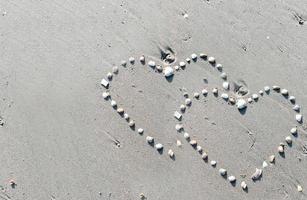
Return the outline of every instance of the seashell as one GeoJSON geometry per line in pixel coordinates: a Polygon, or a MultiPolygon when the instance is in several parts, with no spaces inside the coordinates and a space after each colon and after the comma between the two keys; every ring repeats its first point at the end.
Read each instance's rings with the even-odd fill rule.
{"type": "Polygon", "coordinates": [[[284,146],[283,145],[279,145],[278,148],[278,152],[282,154],[283,152],[284,154],[284,146]]]}
{"type": "Polygon", "coordinates": [[[134,127],[135,125],[135,123],[132,119],[131,121],[130,119],[129,124],[130,127],[134,127]]]}
{"type": "Polygon", "coordinates": [[[124,113],[123,117],[125,118],[123,119],[129,120],[130,118],[128,114],[126,113],[124,113]]]}
{"type": "Polygon", "coordinates": [[[182,130],[183,128],[184,127],[180,124],[176,124],[175,128],[178,132],[182,130]]]}
{"type": "Polygon", "coordinates": [[[163,149],[163,145],[161,143],[157,143],[155,146],[155,147],[158,151],[163,149]]]}
{"type": "Polygon", "coordinates": [[[118,108],[117,111],[119,114],[123,114],[124,113],[124,109],[122,108],[118,108]]]}
{"type": "Polygon", "coordinates": [[[202,151],[202,147],[198,145],[197,145],[196,149],[200,154],[202,151]]]}
{"type": "Polygon", "coordinates": [[[174,116],[177,120],[181,120],[182,119],[182,115],[177,111],[174,112],[174,116]]]}
{"type": "Polygon", "coordinates": [[[300,110],[300,106],[299,105],[295,105],[293,108],[294,111],[299,112],[300,110]]]}
{"type": "Polygon", "coordinates": [[[115,65],[112,69],[113,74],[118,74],[119,70],[120,69],[116,66],[115,65]]]}
{"type": "Polygon", "coordinates": [[[168,66],[168,68],[167,66],[164,70],[164,75],[165,77],[169,77],[173,76],[174,72],[173,68],[168,66]]]}
{"type": "Polygon", "coordinates": [[[275,85],[271,87],[273,88],[272,89],[278,92],[279,90],[280,92],[280,87],[276,85],[275,85]]]}
{"type": "Polygon", "coordinates": [[[205,59],[207,58],[207,55],[204,53],[200,53],[199,56],[200,58],[205,59]]]}
{"type": "Polygon", "coordinates": [[[297,129],[298,128],[294,127],[293,128],[292,127],[290,131],[292,135],[296,135],[297,133],[297,129]]]}
{"type": "Polygon", "coordinates": [[[174,69],[177,71],[181,68],[177,65],[173,67],[175,68],[174,69]]]}
{"type": "Polygon", "coordinates": [[[249,97],[247,100],[249,104],[250,103],[252,102],[252,98],[249,97]]]}
{"type": "Polygon", "coordinates": [[[289,136],[288,135],[285,139],[285,141],[289,144],[293,143],[292,142],[292,138],[289,136]]]}
{"type": "Polygon", "coordinates": [[[192,54],[191,55],[192,60],[194,60],[194,62],[197,58],[197,54],[194,53],[192,54]]]}
{"type": "Polygon", "coordinates": [[[180,104],[180,108],[181,112],[184,112],[186,110],[186,106],[182,104],[181,106],[180,104]]]}
{"type": "Polygon", "coordinates": [[[224,72],[220,74],[220,77],[225,80],[227,79],[227,76],[225,72],[224,72]]]}
{"type": "Polygon", "coordinates": [[[241,187],[244,191],[245,190],[247,189],[247,185],[245,181],[242,181],[241,183],[241,187]]]}
{"type": "Polygon", "coordinates": [[[232,175],[228,177],[229,182],[233,183],[233,182],[237,181],[236,180],[235,176],[232,175]]]}
{"type": "Polygon", "coordinates": [[[122,59],[121,64],[124,68],[127,64],[128,63],[124,60],[123,61],[122,59]]]}
{"type": "Polygon", "coordinates": [[[270,87],[269,86],[265,86],[264,89],[264,90],[267,94],[270,90],[270,87]]]}
{"type": "Polygon", "coordinates": [[[301,185],[297,185],[297,190],[298,192],[302,192],[303,190],[302,186],[301,185]]]}
{"type": "Polygon", "coordinates": [[[217,163],[215,160],[212,160],[210,163],[211,166],[215,167],[217,163]]]}
{"type": "Polygon", "coordinates": [[[206,96],[208,93],[209,92],[205,89],[204,89],[201,91],[204,96],[206,96]]]}
{"type": "Polygon", "coordinates": [[[263,161],[262,167],[265,168],[269,165],[268,164],[266,161],[263,161]]]}
{"type": "Polygon", "coordinates": [[[103,92],[102,95],[102,96],[104,99],[108,99],[110,96],[111,95],[107,92],[103,92]]]}
{"type": "Polygon", "coordinates": [[[154,61],[150,60],[148,63],[148,66],[152,68],[155,68],[156,67],[156,63],[154,61]]]}
{"type": "Polygon", "coordinates": [[[188,106],[190,106],[192,102],[191,99],[187,98],[185,101],[185,104],[188,106]]]}
{"type": "Polygon", "coordinates": [[[236,102],[235,101],[235,98],[231,97],[230,96],[229,101],[233,106],[236,102]]]}
{"type": "Polygon", "coordinates": [[[229,82],[223,82],[223,84],[222,85],[225,90],[229,90],[229,82]]]}
{"type": "Polygon", "coordinates": [[[133,64],[135,63],[135,58],[134,57],[130,57],[129,60],[130,63],[133,64]]]}
{"type": "Polygon", "coordinates": [[[208,154],[205,152],[202,153],[202,158],[203,160],[207,160],[208,158],[208,154]]]}
{"type": "Polygon", "coordinates": [[[295,118],[297,122],[301,123],[303,119],[303,116],[301,114],[297,114],[295,118]]]}
{"type": "Polygon", "coordinates": [[[160,65],[158,65],[157,64],[156,69],[158,72],[162,72],[163,70],[162,66],[160,65]]]}
{"type": "Polygon", "coordinates": [[[290,96],[289,99],[290,102],[295,103],[296,98],[294,96],[290,96]]]}
{"type": "Polygon", "coordinates": [[[189,142],[191,146],[195,147],[197,145],[197,141],[196,140],[192,140],[189,142]]]}
{"type": "Polygon", "coordinates": [[[252,99],[257,100],[258,100],[259,96],[256,94],[252,94],[252,99]]]}
{"type": "Polygon", "coordinates": [[[153,143],[154,142],[154,138],[150,136],[148,136],[147,135],[146,140],[148,143],[153,143]]]}
{"type": "Polygon", "coordinates": [[[269,158],[269,162],[272,163],[276,162],[275,161],[275,156],[273,155],[272,154],[269,158]]]}
{"type": "Polygon", "coordinates": [[[115,100],[111,100],[111,105],[112,107],[116,107],[117,105],[116,101],[115,100]]]}
{"type": "Polygon", "coordinates": [[[182,61],[180,63],[179,61],[179,65],[182,69],[183,68],[186,66],[186,63],[182,61]]]}
{"type": "Polygon", "coordinates": [[[227,174],[227,170],[223,168],[221,168],[219,169],[219,173],[221,176],[225,176],[227,174]]]}
{"type": "Polygon", "coordinates": [[[255,180],[254,181],[259,179],[262,175],[262,170],[257,168],[256,167],[256,171],[252,174],[251,178],[253,179],[251,180],[255,180]]]}
{"type": "Polygon", "coordinates": [[[263,90],[259,90],[258,94],[259,93],[261,95],[263,95],[264,91],[263,93],[263,90]]]}
{"type": "Polygon", "coordinates": [[[215,58],[213,57],[209,57],[208,60],[208,62],[212,64],[215,63],[215,58]]]}
{"type": "Polygon", "coordinates": [[[196,93],[195,91],[194,96],[197,100],[198,99],[200,95],[197,91],[196,93]]]}
{"type": "Polygon", "coordinates": [[[229,98],[229,97],[227,93],[222,93],[221,95],[221,99],[222,98],[227,101],[229,98]]]}
{"type": "Polygon", "coordinates": [[[140,128],[137,130],[138,133],[142,135],[144,133],[144,129],[140,128]]]}
{"type": "Polygon", "coordinates": [[[215,95],[219,94],[218,93],[218,89],[217,88],[213,88],[212,93],[215,95]]]}
{"type": "Polygon", "coordinates": [[[101,85],[105,87],[106,88],[110,87],[109,86],[109,82],[107,80],[103,79],[101,81],[101,85]]]}
{"type": "Polygon", "coordinates": [[[183,136],[184,136],[185,139],[189,139],[190,137],[188,133],[186,131],[183,136]]]}
{"type": "Polygon", "coordinates": [[[218,63],[217,65],[216,63],[216,67],[220,72],[223,68],[222,64],[218,63]]]}
{"type": "Polygon", "coordinates": [[[174,151],[173,153],[172,149],[169,149],[168,154],[172,159],[174,156],[174,151]]]}
{"type": "Polygon", "coordinates": [[[186,62],[189,63],[190,63],[191,59],[190,58],[186,58],[186,62]]]}
{"type": "Polygon", "coordinates": [[[281,92],[282,95],[287,96],[289,95],[287,94],[289,94],[287,89],[282,89],[281,92]]]}
{"type": "Polygon", "coordinates": [[[246,106],[246,101],[243,99],[238,99],[236,103],[238,109],[240,110],[246,108],[247,104],[246,106]]]}
{"type": "Polygon", "coordinates": [[[186,99],[187,98],[189,97],[189,94],[186,92],[184,92],[183,95],[186,99]]]}
{"type": "Polygon", "coordinates": [[[177,140],[176,143],[177,146],[180,147],[182,146],[182,144],[180,140],[177,140]]]}
{"type": "Polygon", "coordinates": [[[140,56],[139,60],[141,63],[145,63],[145,58],[142,54],[142,56],[140,56]]]}

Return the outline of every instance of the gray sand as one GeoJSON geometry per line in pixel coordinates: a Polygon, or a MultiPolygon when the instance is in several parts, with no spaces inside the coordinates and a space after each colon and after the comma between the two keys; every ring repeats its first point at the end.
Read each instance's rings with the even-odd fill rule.
{"type": "Polygon", "coordinates": [[[144,135],[150,134],[165,146],[162,156],[145,142],[145,138],[130,129],[126,123],[101,96],[104,90],[100,83],[113,66],[133,56],[137,59],[142,54],[158,62],[160,58],[159,48],[165,49],[168,45],[174,50],[177,61],[183,60],[193,53],[206,52],[222,63],[231,83],[242,79],[250,92],[256,92],[264,86],[276,84],[288,89],[302,107],[302,114],[307,114],[304,109],[307,105],[307,24],[299,25],[299,17],[307,21],[307,2],[300,0],[266,1],[176,1],[51,1],[12,1],[0,0],[0,115],[5,124],[0,129],[0,182],[1,188],[0,199],[98,199],[115,200],[139,199],[142,192],[148,199],[186,200],[223,199],[306,199],[307,183],[307,134],[302,132],[293,142],[292,148],[287,147],[285,158],[276,155],[276,164],[265,169],[261,181],[253,182],[250,178],[256,167],[261,167],[263,161],[276,151],[277,146],[289,133],[289,128],[295,125],[293,110],[280,95],[272,94],[249,106],[245,115],[241,115],[235,108],[227,105],[223,100],[210,97],[206,100],[193,101],[193,105],[184,116],[184,123],[188,132],[201,143],[211,157],[219,161],[216,169],[202,161],[200,157],[174,128],[176,123],[173,114],[184,100],[180,88],[185,87],[190,94],[205,87],[202,78],[208,78],[208,85],[221,84],[218,74],[207,64],[193,63],[174,77],[171,83],[148,67],[137,63],[132,67],[120,68],[119,75],[114,78],[110,92],[135,121],[137,126],[145,129],[144,135]],[[217,173],[218,167],[223,167],[238,178],[235,188],[217,173]],[[249,188],[248,193],[241,190],[240,183],[244,175],[249,188]],[[174,161],[168,157],[167,151],[170,147],[174,150],[176,157],[174,161]],[[12,178],[17,184],[14,189],[8,184],[12,178]],[[246,129],[254,133],[254,145],[246,129]],[[176,139],[182,140],[182,148],[176,147],[176,139]],[[296,190],[298,183],[304,188],[302,194],[296,190]],[[120,141],[120,147],[116,146],[113,140],[120,141]]]}

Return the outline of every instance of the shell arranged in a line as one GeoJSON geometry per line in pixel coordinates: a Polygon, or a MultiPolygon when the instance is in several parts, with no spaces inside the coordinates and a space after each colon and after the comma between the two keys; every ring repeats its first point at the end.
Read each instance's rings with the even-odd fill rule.
{"type": "Polygon", "coordinates": [[[288,96],[288,90],[286,89],[282,89],[281,92],[282,95],[287,96],[288,96]]]}
{"type": "Polygon", "coordinates": [[[116,107],[117,105],[116,101],[115,100],[111,100],[111,105],[112,107],[116,107]]]}
{"type": "Polygon", "coordinates": [[[179,133],[182,129],[183,131],[183,126],[180,124],[176,124],[175,127],[175,128],[179,133]]]}
{"type": "Polygon", "coordinates": [[[253,179],[251,180],[258,180],[262,175],[262,170],[257,168],[256,167],[256,171],[252,174],[251,178],[253,179]]]}
{"type": "Polygon", "coordinates": [[[220,77],[225,80],[227,79],[227,74],[224,72],[220,74],[220,77]]]}
{"type": "Polygon", "coordinates": [[[184,136],[185,139],[189,139],[190,137],[190,136],[186,131],[183,136],[184,136]]]}
{"type": "Polygon", "coordinates": [[[221,99],[222,98],[227,101],[229,99],[229,95],[226,93],[222,93],[221,95],[221,99]]]}
{"type": "Polygon", "coordinates": [[[227,174],[227,170],[223,168],[221,168],[219,169],[219,173],[221,176],[225,176],[227,174]]]}
{"type": "Polygon", "coordinates": [[[297,133],[297,129],[298,128],[294,127],[290,129],[290,133],[293,135],[296,135],[297,133]]]}
{"type": "Polygon", "coordinates": [[[113,66],[112,70],[113,74],[118,74],[119,70],[120,69],[116,66],[113,66]]]}
{"type": "Polygon", "coordinates": [[[238,109],[240,110],[246,108],[247,104],[245,100],[243,99],[238,99],[236,103],[238,109]]]}
{"type": "Polygon", "coordinates": [[[200,95],[198,92],[196,92],[192,95],[194,95],[194,98],[198,99],[200,95]]]}
{"type": "Polygon", "coordinates": [[[151,144],[152,143],[154,142],[154,138],[150,136],[147,136],[146,139],[147,142],[151,144]]]}
{"type": "Polygon", "coordinates": [[[190,106],[192,102],[191,99],[187,98],[185,101],[185,104],[188,106],[190,106]]]}
{"type": "Polygon", "coordinates": [[[292,142],[292,138],[289,136],[288,135],[285,139],[285,141],[289,144],[293,143],[292,142]]]}
{"type": "Polygon", "coordinates": [[[232,175],[228,177],[229,182],[233,183],[233,182],[237,181],[236,180],[235,176],[232,175]]]}
{"type": "Polygon", "coordinates": [[[172,149],[169,149],[168,154],[172,159],[174,157],[174,153],[172,149]]]}
{"type": "Polygon", "coordinates": [[[294,111],[299,112],[300,110],[300,106],[299,105],[295,105],[293,108],[294,111]]]}
{"type": "Polygon", "coordinates": [[[161,143],[157,143],[155,146],[156,149],[158,150],[162,150],[163,149],[163,145],[161,143]]]}
{"type": "Polygon", "coordinates": [[[186,66],[186,63],[182,61],[180,63],[179,61],[179,65],[182,69],[183,68],[186,66]]]}
{"type": "Polygon", "coordinates": [[[269,86],[265,86],[264,89],[264,90],[267,94],[270,90],[270,87],[269,86]]]}
{"type": "Polygon", "coordinates": [[[144,133],[144,129],[140,128],[139,127],[138,132],[139,134],[143,134],[144,133]]]}
{"type": "Polygon", "coordinates": [[[164,76],[166,77],[170,77],[174,75],[174,71],[173,68],[168,66],[168,68],[167,66],[164,70],[164,76]]]}
{"type": "Polygon", "coordinates": [[[108,99],[110,96],[111,95],[107,92],[103,92],[102,96],[104,99],[108,99]]]}
{"type": "Polygon", "coordinates": [[[222,64],[218,63],[217,65],[216,63],[216,68],[220,71],[221,71],[223,67],[222,64]]]}
{"type": "Polygon", "coordinates": [[[269,158],[269,162],[272,163],[276,162],[275,161],[275,156],[273,155],[272,154],[269,158]]]}
{"type": "Polygon", "coordinates": [[[241,183],[241,187],[244,191],[245,190],[247,189],[247,185],[245,181],[242,181],[241,183]]]}
{"type": "Polygon", "coordinates": [[[145,63],[145,57],[144,56],[140,56],[139,60],[141,63],[145,63]]]}
{"type": "Polygon", "coordinates": [[[192,60],[196,60],[197,58],[197,54],[194,53],[192,54],[191,55],[192,60]]]}
{"type": "Polygon", "coordinates": [[[214,160],[213,159],[210,163],[211,166],[215,167],[217,163],[218,162],[214,160]]]}
{"type": "Polygon", "coordinates": [[[130,57],[129,60],[129,61],[132,65],[133,63],[134,65],[135,59],[134,57],[130,57]]]}
{"type": "Polygon", "coordinates": [[[152,68],[155,68],[156,67],[156,63],[154,61],[150,60],[148,63],[148,66],[152,68]]]}
{"type": "Polygon", "coordinates": [[[174,112],[174,116],[177,120],[181,120],[182,118],[182,114],[181,114],[177,111],[174,112]]]}
{"type": "Polygon", "coordinates": [[[229,82],[223,82],[223,84],[222,85],[225,90],[229,90],[229,82]]]}
{"type": "Polygon", "coordinates": [[[181,112],[184,112],[186,110],[186,106],[182,104],[181,103],[180,108],[181,112]]]}
{"type": "Polygon", "coordinates": [[[109,86],[109,82],[107,80],[103,79],[101,81],[101,85],[105,87],[106,88],[110,87],[109,86]]]}
{"type": "Polygon", "coordinates": [[[297,114],[296,117],[295,117],[297,122],[301,123],[303,119],[303,116],[301,114],[297,114]]]}
{"type": "Polygon", "coordinates": [[[209,57],[208,60],[209,63],[215,63],[215,58],[213,57],[209,57]]]}
{"type": "Polygon", "coordinates": [[[202,93],[205,97],[208,93],[209,92],[205,89],[204,90],[203,88],[202,93]]]}

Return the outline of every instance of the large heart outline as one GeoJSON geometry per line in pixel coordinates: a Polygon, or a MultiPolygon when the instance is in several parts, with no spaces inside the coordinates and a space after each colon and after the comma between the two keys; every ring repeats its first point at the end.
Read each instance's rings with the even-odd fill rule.
{"type": "MultiPolygon", "coordinates": [[[[198,60],[202,60],[207,61],[221,73],[221,77],[224,81],[221,88],[225,89],[223,94],[230,95],[226,92],[229,91],[229,85],[227,89],[224,84],[230,82],[227,82],[227,75],[223,72],[223,68],[221,64],[217,63],[214,57],[209,57],[205,54],[202,53],[198,56],[194,54],[186,59],[186,62],[181,61],[178,66],[169,66],[162,68],[163,64],[158,66],[153,60],[146,62],[145,56],[140,56],[140,63],[143,65],[147,65],[157,72],[161,73],[163,69],[163,71],[166,76],[166,69],[172,68],[172,76],[167,76],[167,80],[171,81],[170,79],[181,69],[185,67],[192,62],[198,62],[198,60]]],[[[236,104],[239,108],[238,101],[245,101],[245,107],[238,110],[245,113],[247,106],[247,102],[252,103],[250,102],[256,101],[265,93],[269,94],[271,89],[267,90],[267,86],[264,87],[265,92],[262,90],[259,91],[260,96],[255,93],[251,96],[241,97],[232,102],[229,97],[225,98],[225,95],[220,97],[232,103],[229,104],[236,104]]],[[[115,100],[111,98],[111,96],[108,92],[104,92],[103,96],[106,100],[110,100],[113,107],[122,117],[128,121],[128,123],[132,130],[135,130],[136,126],[134,122],[122,108],[117,106],[117,104],[115,100]]],[[[286,99],[291,99],[290,103],[295,104],[295,97],[289,96],[289,92],[285,89],[281,90],[279,86],[273,86],[273,90],[279,93],[281,92],[286,99]]],[[[102,79],[101,84],[107,89],[109,88],[113,75],[116,75],[116,69],[118,73],[118,68],[113,68],[113,74],[109,72],[107,76],[109,80],[102,79]]],[[[190,138],[186,138],[189,143],[199,152],[201,153],[204,160],[208,160],[208,155],[204,157],[202,149],[197,143],[191,142],[190,138]]],[[[303,122],[302,116],[300,113],[300,107],[296,104],[293,108],[297,113],[295,118],[298,123],[302,124],[303,122]]],[[[231,175],[224,174],[225,175],[234,186],[236,182],[235,176],[231,175]]],[[[285,144],[280,144],[278,147],[279,152],[281,155],[285,153],[284,148],[285,144]]],[[[163,150],[163,145],[157,142],[155,146],[161,154],[163,150]]],[[[253,178],[258,179],[262,174],[262,168],[259,175],[259,171],[256,167],[256,178],[253,174],[253,178]]],[[[247,187],[244,179],[241,183],[242,188],[247,192],[247,187]]],[[[133,57],[129,58],[129,64],[134,65],[136,61],[133,57]]],[[[171,158],[174,158],[174,152],[170,149],[168,152],[171,158]]],[[[122,61],[120,66],[127,67],[128,63],[126,61],[122,61]]],[[[292,134],[298,136],[297,127],[294,132],[291,128],[292,134]]],[[[138,128],[138,132],[142,135],[144,130],[142,128],[138,128]]],[[[177,124],[175,129],[181,133],[182,128],[178,129],[177,124]]],[[[155,143],[148,140],[146,141],[153,146],[155,143]]],[[[216,166],[216,162],[214,163],[211,162],[216,160],[211,160],[210,164],[216,166]]],[[[211,91],[215,94],[217,94],[215,90],[211,91]]],[[[220,169],[219,172],[222,175],[220,169]]],[[[200,93],[204,93],[203,91],[200,93]]]]}

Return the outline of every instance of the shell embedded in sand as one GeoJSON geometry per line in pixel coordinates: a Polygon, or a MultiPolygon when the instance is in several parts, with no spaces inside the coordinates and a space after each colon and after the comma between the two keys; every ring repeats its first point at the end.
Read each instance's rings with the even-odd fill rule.
{"type": "Polygon", "coordinates": [[[227,79],[227,74],[224,72],[220,74],[220,77],[225,80],[227,79]]]}
{"type": "Polygon", "coordinates": [[[256,171],[252,174],[251,178],[253,179],[251,180],[257,180],[261,177],[262,173],[262,170],[257,168],[256,167],[256,171]]]}
{"type": "Polygon", "coordinates": [[[270,87],[269,86],[265,86],[264,89],[264,90],[266,93],[270,91],[270,87]]]}
{"type": "Polygon", "coordinates": [[[154,142],[154,138],[150,136],[148,136],[147,135],[146,140],[148,143],[153,143],[154,142]]]}
{"type": "Polygon", "coordinates": [[[140,56],[139,61],[142,63],[146,62],[145,61],[145,56],[141,55],[143,56],[140,56]]]}
{"type": "Polygon", "coordinates": [[[208,60],[209,63],[215,63],[215,58],[213,57],[209,57],[208,60]]]}
{"type": "Polygon", "coordinates": [[[216,63],[216,67],[220,72],[223,68],[222,64],[218,63],[217,65],[216,63]]]}
{"type": "Polygon", "coordinates": [[[124,68],[127,64],[128,63],[124,60],[123,61],[122,59],[121,64],[124,68]]]}
{"type": "Polygon", "coordinates": [[[175,65],[174,68],[177,72],[180,68],[178,65],[175,65]]]}
{"type": "Polygon", "coordinates": [[[249,97],[247,100],[249,104],[250,103],[253,101],[252,98],[249,97]]]}
{"type": "Polygon", "coordinates": [[[203,53],[200,53],[199,56],[200,58],[205,59],[207,58],[207,54],[203,53]]]}
{"type": "Polygon", "coordinates": [[[158,150],[162,150],[163,149],[163,145],[161,143],[157,143],[155,146],[156,149],[158,150]]]}
{"type": "Polygon", "coordinates": [[[252,98],[255,100],[258,100],[259,96],[256,94],[252,94],[252,98]]]}
{"type": "Polygon", "coordinates": [[[236,180],[235,176],[232,175],[228,177],[229,182],[233,183],[233,182],[237,181],[236,180]]]}
{"type": "Polygon", "coordinates": [[[107,77],[110,81],[113,77],[113,74],[110,72],[107,73],[107,77]]]}
{"type": "Polygon", "coordinates": [[[156,69],[159,73],[163,71],[163,69],[161,65],[157,65],[156,68],[156,69]]]}
{"type": "Polygon", "coordinates": [[[192,54],[191,55],[192,60],[196,60],[197,58],[197,54],[194,53],[192,54]]]}
{"type": "Polygon", "coordinates": [[[280,90],[280,86],[275,85],[271,87],[273,88],[272,89],[276,91],[279,91],[280,90]]]}
{"type": "Polygon", "coordinates": [[[229,90],[229,82],[223,82],[223,84],[222,85],[225,90],[229,90]]]}
{"type": "Polygon", "coordinates": [[[197,141],[196,140],[192,140],[189,142],[192,147],[193,145],[193,147],[197,145],[197,141]]]}
{"type": "Polygon", "coordinates": [[[296,121],[300,123],[302,122],[303,118],[304,117],[300,114],[297,114],[295,117],[296,121]]]}
{"type": "Polygon", "coordinates": [[[112,69],[112,71],[114,74],[118,74],[119,70],[120,69],[116,66],[115,65],[112,69]]]}
{"type": "Polygon", "coordinates": [[[206,96],[208,93],[209,92],[205,89],[204,89],[201,91],[204,96],[206,96]]]}
{"type": "Polygon", "coordinates": [[[174,73],[174,72],[173,68],[168,66],[168,68],[167,66],[164,70],[164,76],[167,77],[171,77],[174,73]]]}
{"type": "Polygon", "coordinates": [[[227,101],[229,98],[229,97],[227,93],[222,93],[221,95],[221,99],[222,98],[227,101]]]}
{"type": "Polygon", "coordinates": [[[190,106],[192,102],[191,99],[187,98],[185,101],[185,104],[188,106],[190,106]]]}
{"type": "Polygon", "coordinates": [[[181,106],[180,104],[180,108],[181,112],[184,112],[186,110],[186,106],[182,104],[181,106]]]}
{"type": "Polygon", "coordinates": [[[110,87],[109,86],[109,82],[107,80],[103,79],[101,81],[101,85],[105,87],[106,88],[110,87]]]}
{"type": "Polygon", "coordinates": [[[241,187],[244,191],[245,190],[247,189],[247,185],[245,181],[242,181],[241,183],[241,187]]]}
{"type": "Polygon", "coordinates": [[[265,161],[263,161],[262,168],[266,168],[268,165],[269,164],[265,161]]]}
{"type": "Polygon", "coordinates": [[[135,122],[132,120],[129,121],[129,126],[131,127],[135,126],[135,122]]]}
{"type": "Polygon", "coordinates": [[[295,105],[293,108],[293,110],[299,112],[300,110],[300,106],[299,105],[295,105]]]}
{"type": "Polygon", "coordinates": [[[182,69],[183,68],[186,66],[186,63],[182,61],[180,63],[179,61],[179,65],[182,69]]]}
{"type": "Polygon", "coordinates": [[[217,88],[213,88],[212,91],[213,94],[216,95],[218,94],[218,89],[217,88]]]}
{"type": "Polygon", "coordinates": [[[302,192],[303,190],[302,186],[301,185],[297,185],[297,190],[298,192],[302,192]]]}
{"type": "Polygon", "coordinates": [[[207,160],[208,158],[208,154],[205,152],[202,153],[202,158],[203,160],[207,160]]]}
{"type": "Polygon", "coordinates": [[[278,152],[280,153],[284,153],[284,146],[283,145],[279,145],[278,148],[278,152]]]}
{"type": "Polygon", "coordinates": [[[190,137],[190,136],[186,131],[183,136],[184,136],[185,139],[189,139],[190,137]]]}
{"type": "Polygon", "coordinates": [[[104,99],[108,99],[110,96],[111,95],[107,92],[103,92],[102,95],[102,96],[104,99]]]}
{"type": "Polygon", "coordinates": [[[217,163],[218,162],[214,160],[213,159],[210,163],[211,166],[215,167],[217,163]]]}
{"type": "Polygon", "coordinates": [[[272,163],[276,162],[275,161],[275,156],[273,155],[272,154],[269,158],[269,162],[272,163]]]}
{"type": "Polygon", "coordinates": [[[111,105],[112,107],[116,107],[117,105],[116,101],[115,100],[111,100],[111,105]]]}
{"type": "Polygon", "coordinates": [[[152,68],[155,68],[156,67],[156,63],[154,61],[150,60],[148,63],[148,66],[152,68]]]}
{"type": "Polygon", "coordinates": [[[229,100],[230,104],[233,105],[236,103],[235,98],[234,97],[230,97],[229,100]]]}
{"type": "Polygon", "coordinates": [[[221,168],[219,169],[219,173],[221,176],[225,176],[227,174],[227,170],[223,168],[221,168]]]}
{"type": "Polygon", "coordinates": [[[172,159],[174,157],[174,153],[172,149],[169,149],[168,154],[172,159]]]}
{"type": "Polygon", "coordinates": [[[178,111],[176,111],[174,112],[174,116],[177,120],[181,120],[182,116],[178,111]]]}
{"type": "Polygon", "coordinates": [[[258,94],[259,93],[261,95],[263,95],[264,91],[263,93],[263,90],[259,90],[258,94]]]}
{"type": "Polygon", "coordinates": [[[202,151],[202,147],[198,145],[197,145],[196,149],[200,154],[202,151]]]}
{"type": "Polygon", "coordinates": [[[182,144],[180,140],[177,140],[176,143],[177,146],[180,147],[182,146],[182,144]]]}
{"type": "Polygon", "coordinates": [[[129,120],[130,118],[128,114],[126,113],[124,113],[123,117],[125,118],[123,119],[129,120]]]}
{"type": "Polygon", "coordinates": [[[290,129],[290,131],[292,135],[296,135],[297,133],[297,129],[298,128],[294,127],[290,129]]]}
{"type": "Polygon", "coordinates": [[[118,108],[117,111],[119,114],[123,114],[124,113],[124,109],[122,108],[118,108]]]}
{"type": "Polygon", "coordinates": [[[287,96],[289,94],[287,89],[282,89],[281,92],[282,95],[287,96]]]}
{"type": "Polygon", "coordinates": [[[296,99],[294,96],[290,96],[289,99],[290,102],[294,103],[296,99]]]}
{"type": "Polygon", "coordinates": [[[190,63],[191,59],[190,58],[186,58],[186,62],[189,63],[190,63]]]}
{"type": "Polygon", "coordinates": [[[288,135],[285,139],[285,141],[289,144],[293,143],[292,142],[292,138],[289,136],[288,135]]]}
{"type": "Polygon", "coordinates": [[[178,132],[182,130],[183,128],[184,127],[180,124],[176,124],[175,128],[178,132]]]}
{"type": "Polygon", "coordinates": [[[194,96],[197,100],[198,99],[200,95],[197,91],[196,93],[195,91],[194,96]]]}
{"type": "Polygon", "coordinates": [[[144,129],[140,128],[137,130],[139,134],[143,134],[144,133],[144,129]]]}
{"type": "Polygon", "coordinates": [[[134,65],[135,59],[134,57],[130,57],[129,60],[129,61],[132,65],[133,63],[134,65]]]}
{"type": "Polygon", "coordinates": [[[236,103],[238,109],[240,110],[246,108],[247,104],[245,100],[243,99],[238,99],[236,103]]]}

